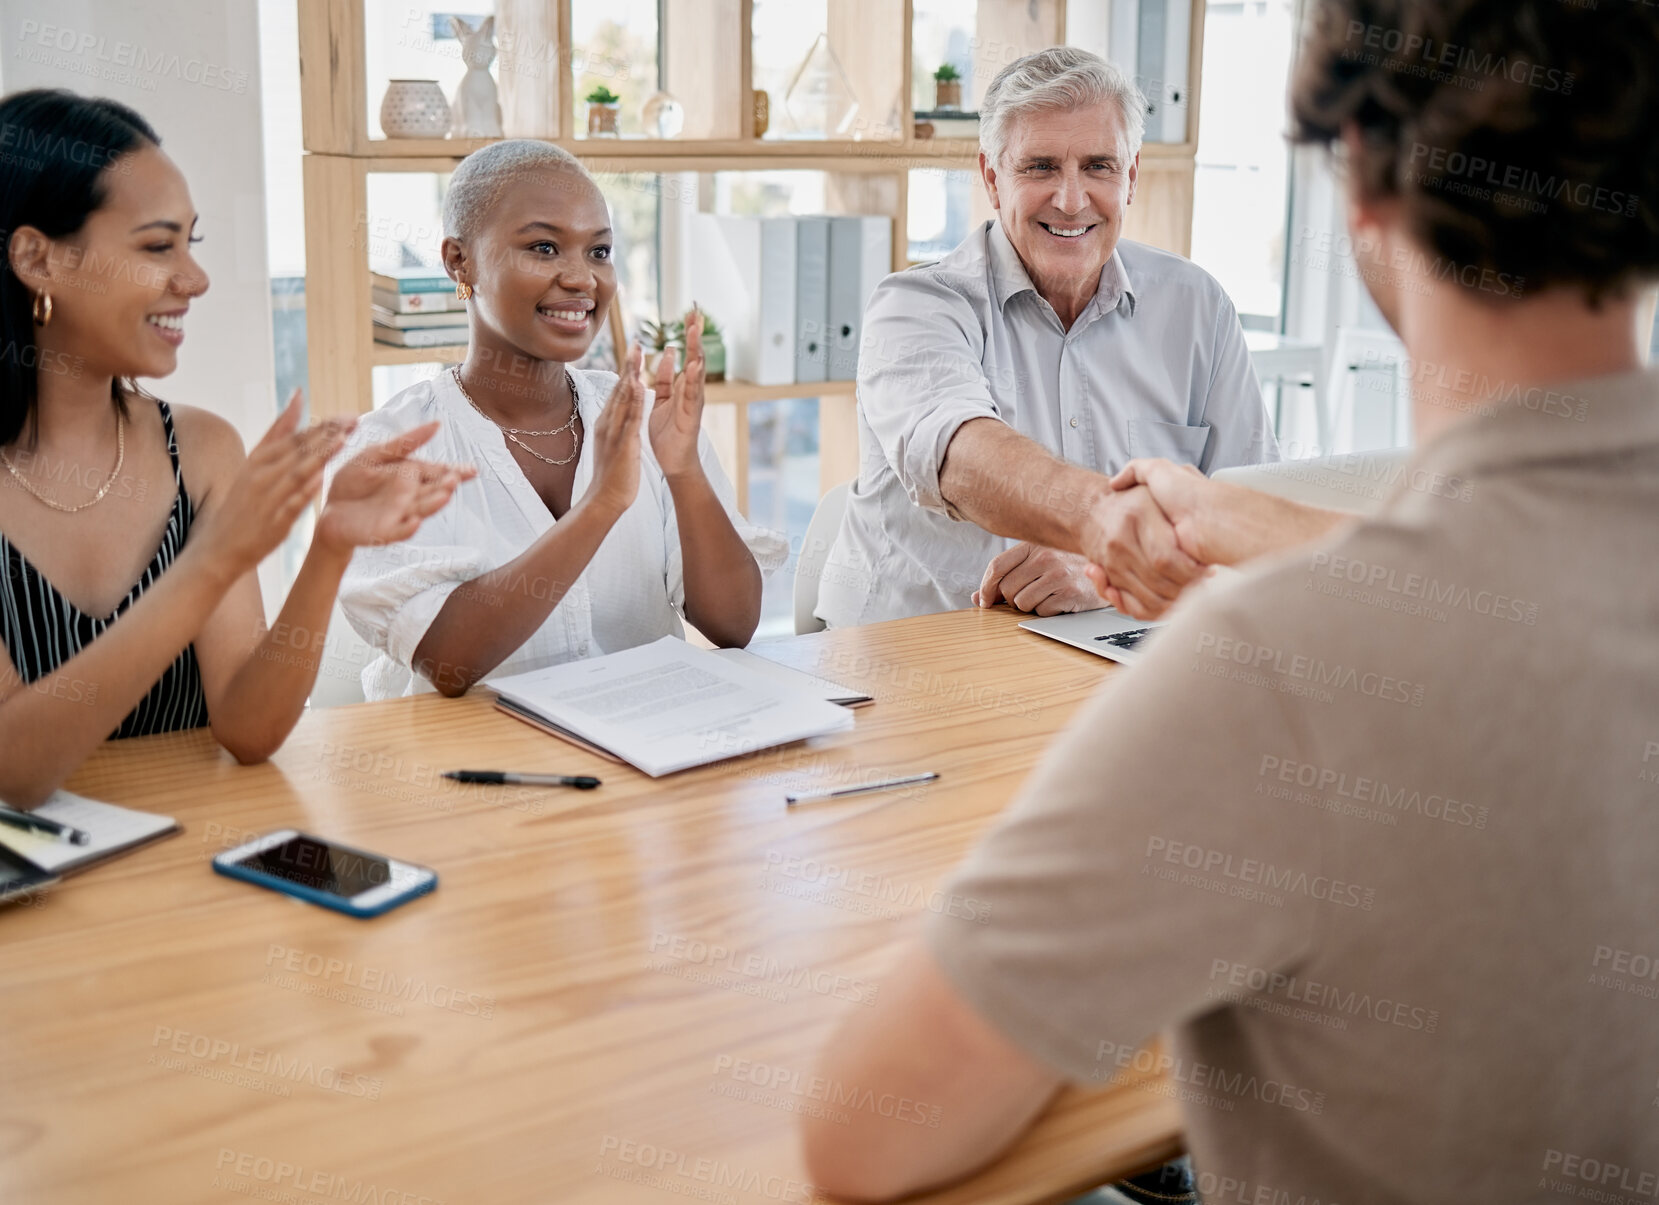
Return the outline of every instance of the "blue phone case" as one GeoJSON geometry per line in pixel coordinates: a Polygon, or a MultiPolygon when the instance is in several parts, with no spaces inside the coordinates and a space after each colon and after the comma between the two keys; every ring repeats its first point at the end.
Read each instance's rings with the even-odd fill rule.
{"type": "MultiPolygon", "coordinates": [[[[368,909],[353,907],[347,899],[233,863],[220,861],[228,855],[218,855],[212,860],[213,868],[219,874],[273,890],[360,919],[376,917],[404,903],[435,890],[438,879],[437,873],[426,867],[432,877],[376,907],[368,909]]],[[[335,848],[366,857],[383,857],[332,842],[325,842],[335,848]]],[[[311,835],[299,832],[299,837],[311,835]]],[[[313,840],[322,841],[312,835],[313,840]]]]}

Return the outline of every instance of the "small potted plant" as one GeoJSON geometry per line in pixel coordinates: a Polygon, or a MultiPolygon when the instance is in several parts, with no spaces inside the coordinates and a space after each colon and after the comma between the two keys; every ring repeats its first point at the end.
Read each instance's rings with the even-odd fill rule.
{"type": "Polygon", "coordinates": [[[619,137],[620,97],[603,84],[597,86],[586,95],[588,137],[619,137]]]}
{"type": "MultiPolygon", "coordinates": [[[[726,351],[721,330],[716,321],[693,302],[694,306],[702,313],[702,343],[705,366],[705,382],[720,382],[725,380],[726,360],[726,351]]],[[[683,362],[686,340],[686,328],[683,320],[678,320],[671,324],[670,345],[678,348],[683,362]]]]}
{"type": "Polygon", "coordinates": [[[659,319],[655,321],[647,319],[642,321],[639,329],[638,340],[645,353],[644,367],[647,374],[653,377],[661,357],[668,348],[676,345],[675,329],[678,324],[659,319]]]}
{"type": "Polygon", "coordinates": [[[936,92],[935,111],[961,110],[961,81],[959,71],[950,63],[944,63],[934,73],[936,92]]]}

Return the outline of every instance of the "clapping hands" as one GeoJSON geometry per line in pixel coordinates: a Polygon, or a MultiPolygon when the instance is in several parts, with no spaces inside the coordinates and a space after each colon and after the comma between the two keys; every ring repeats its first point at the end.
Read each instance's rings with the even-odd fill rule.
{"type": "Polygon", "coordinates": [[[439,423],[431,421],[393,439],[364,449],[340,468],[333,479],[315,533],[321,544],[341,550],[403,541],[413,535],[423,521],[447,504],[459,484],[476,476],[476,468],[415,460],[411,455],[437,432],[439,423]]]}
{"type": "Polygon", "coordinates": [[[656,370],[654,403],[648,421],[649,439],[659,464],[668,479],[700,471],[701,467],[698,444],[704,401],[705,362],[702,339],[703,317],[695,307],[685,317],[686,356],[683,370],[675,374],[675,349],[669,348],[660,359],[656,370]]]}

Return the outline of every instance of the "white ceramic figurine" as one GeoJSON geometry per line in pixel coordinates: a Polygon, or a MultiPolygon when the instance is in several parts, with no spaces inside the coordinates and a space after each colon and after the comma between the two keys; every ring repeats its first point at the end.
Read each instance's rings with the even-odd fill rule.
{"type": "Polygon", "coordinates": [[[503,128],[496,83],[488,70],[497,53],[494,38],[494,15],[484,19],[475,31],[459,18],[450,16],[451,30],[462,46],[462,59],[468,68],[457,88],[452,105],[453,117],[450,136],[456,138],[503,137],[503,128]]]}

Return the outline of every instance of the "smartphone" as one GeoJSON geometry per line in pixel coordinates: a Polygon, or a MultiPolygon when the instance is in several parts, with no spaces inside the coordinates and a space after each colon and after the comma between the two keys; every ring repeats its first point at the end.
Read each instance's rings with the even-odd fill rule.
{"type": "Polygon", "coordinates": [[[27,897],[38,891],[59,881],[56,875],[41,868],[4,845],[0,845],[0,903],[27,897]]]}
{"type": "Polygon", "coordinates": [[[437,874],[431,869],[335,843],[289,828],[268,834],[213,857],[214,871],[360,918],[375,917],[437,887],[437,874]]]}

